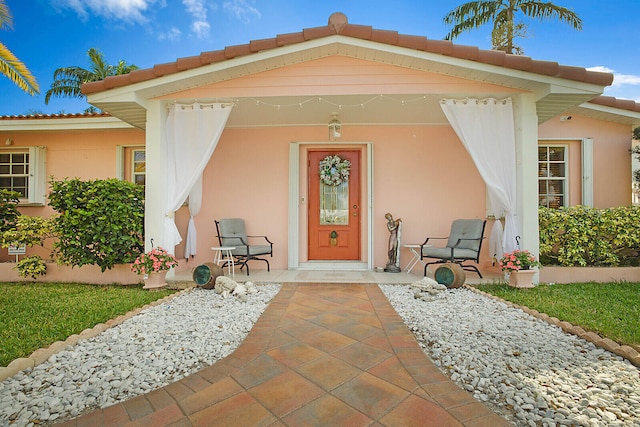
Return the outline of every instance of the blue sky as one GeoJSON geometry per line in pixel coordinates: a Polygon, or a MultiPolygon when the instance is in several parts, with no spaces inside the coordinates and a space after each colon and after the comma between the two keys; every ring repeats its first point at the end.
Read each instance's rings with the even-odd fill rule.
{"type": "MultiPolygon", "coordinates": [[[[52,84],[54,69],[65,66],[88,67],[87,49],[94,47],[100,49],[109,63],[115,64],[121,59],[143,68],[212,50],[313,27],[326,25],[330,14],[338,11],[346,14],[350,23],[442,40],[448,30],[441,20],[447,13],[466,0],[417,0],[413,1],[347,0],[125,0],[5,0],[14,18],[13,31],[0,31],[0,40],[27,65],[37,79],[41,89],[41,95],[31,96],[21,91],[5,77],[0,76],[0,115],[15,115],[39,112],[47,114],[82,112],[87,105],[85,101],[54,98],[45,106],[44,94],[52,84]]],[[[529,38],[517,40],[526,55],[537,59],[555,61],[561,64],[590,68],[595,67],[615,73],[614,85],[605,91],[605,95],[640,101],[640,0],[553,0],[557,4],[573,9],[583,19],[583,31],[575,31],[568,25],[555,21],[542,22],[520,17],[529,27],[529,38]]],[[[457,38],[456,43],[490,49],[490,27],[486,26],[457,38]]]]}

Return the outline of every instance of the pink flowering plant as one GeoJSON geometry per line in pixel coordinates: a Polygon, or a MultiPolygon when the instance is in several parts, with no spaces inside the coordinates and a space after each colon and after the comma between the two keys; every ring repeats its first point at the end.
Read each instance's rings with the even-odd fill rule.
{"type": "Polygon", "coordinates": [[[139,255],[131,266],[132,271],[138,274],[148,274],[152,272],[166,271],[167,270],[178,265],[177,261],[173,255],[169,254],[166,250],[161,247],[155,247],[151,251],[139,255]]]}
{"type": "Polygon", "coordinates": [[[510,273],[521,270],[527,270],[537,266],[542,266],[528,250],[515,250],[510,253],[505,253],[499,262],[502,271],[510,273]]]}

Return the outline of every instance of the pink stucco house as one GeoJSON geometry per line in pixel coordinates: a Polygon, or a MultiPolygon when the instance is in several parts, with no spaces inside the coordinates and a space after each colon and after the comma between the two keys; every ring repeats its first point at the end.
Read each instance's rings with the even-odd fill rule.
{"type": "Polygon", "coordinates": [[[23,213],[47,215],[45,177],[122,178],[146,184],[146,246],[152,238],[181,257],[189,255],[194,266],[212,260],[211,246],[217,244],[214,219],[244,217],[250,234],[266,234],[275,244],[271,268],[369,270],[386,263],[388,246],[385,213],[403,219],[402,243],[421,243],[426,236],[446,236],[452,221],[458,218],[488,218],[486,237],[495,232],[495,222],[505,226],[504,236],[483,247],[482,265],[489,265],[494,252],[513,246],[517,234],[523,247],[538,253],[537,205],[562,206],[581,204],[600,208],[631,204],[631,129],[640,124],[640,104],[600,96],[613,75],[503,53],[348,23],[346,15],[334,13],[326,25],[193,56],[82,86],[89,102],[106,113],[37,117],[4,117],[0,120],[1,160],[13,153],[24,153],[31,168],[26,176],[29,190],[23,213]],[[350,160],[349,195],[335,194],[344,206],[319,206],[318,161],[332,154],[350,160]],[[329,133],[332,119],[340,121],[339,135],[329,133]]]}

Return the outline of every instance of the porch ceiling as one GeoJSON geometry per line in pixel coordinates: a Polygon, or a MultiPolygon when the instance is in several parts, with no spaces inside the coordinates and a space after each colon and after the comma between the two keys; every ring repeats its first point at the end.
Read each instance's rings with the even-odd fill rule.
{"type": "Polygon", "coordinates": [[[439,105],[440,95],[359,95],[325,96],[311,97],[280,97],[242,98],[234,100],[235,105],[228,122],[227,126],[232,127],[293,126],[306,126],[327,125],[333,113],[337,113],[340,121],[345,125],[409,125],[442,124],[448,123],[439,105]]]}
{"type": "MultiPolygon", "coordinates": [[[[439,100],[448,97],[459,99],[467,97],[460,94],[439,94],[413,95],[399,94],[373,95],[348,95],[284,97],[260,97],[225,99],[196,99],[199,103],[216,102],[234,102],[234,107],[226,126],[233,127],[303,126],[327,124],[333,113],[338,113],[339,120],[344,124],[361,125],[419,125],[448,124],[439,104],[439,100]]],[[[575,107],[590,100],[590,96],[570,94],[554,94],[537,101],[538,122],[542,123],[562,113],[571,112],[590,116],[599,112],[575,107]]],[[[146,129],[146,109],[139,104],[122,102],[114,103],[97,102],[93,104],[137,128],[146,129]]],[[[502,93],[473,94],[481,98],[494,97],[500,99],[510,95],[502,93]]],[[[194,103],[195,99],[180,99],[175,102],[194,103]]],[[[611,120],[610,114],[605,117],[593,117],[611,120]]]]}

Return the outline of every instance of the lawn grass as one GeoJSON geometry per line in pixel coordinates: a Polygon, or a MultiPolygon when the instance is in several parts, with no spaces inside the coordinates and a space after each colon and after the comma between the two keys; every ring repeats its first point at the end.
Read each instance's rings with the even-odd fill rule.
{"type": "Polygon", "coordinates": [[[155,292],[144,291],[141,286],[133,287],[117,286],[103,286],[79,284],[17,283],[0,283],[0,366],[6,366],[13,360],[20,357],[27,357],[35,350],[48,346],[56,341],[64,341],[67,337],[104,322],[175,292],[166,290],[155,292]]]}
{"type": "Polygon", "coordinates": [[[581,327],[586,330],[595,332],[601,336],[609,338],[621,344],[625,344],[640,348],[640,283],[580,283],[576,284],[548,285],[542,284],[531,289],[524,289],[514,288],[507,285],[478,285],[478,289],[519,305],[526,306],[548,315],[581,327]]]}

